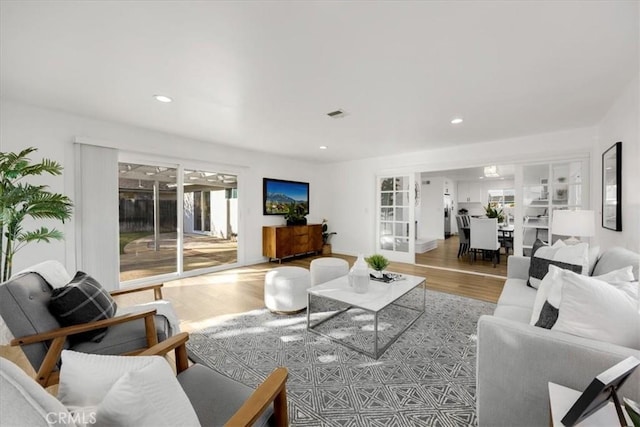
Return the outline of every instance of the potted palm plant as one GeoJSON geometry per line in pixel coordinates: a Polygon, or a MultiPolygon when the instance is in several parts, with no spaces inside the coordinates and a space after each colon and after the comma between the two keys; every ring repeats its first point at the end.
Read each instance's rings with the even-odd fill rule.
{"type": "Polygon", "coordinates": [[[330,242],[332,236],[338,234],[335,232],[328,232],[328,220],[323,218],[322,223],[322,234],[323,242],[322,255],[331,255],[332,249],[330,242]]]}
{"type": "Polygon", "coordinates": [[[28,218],[36,220],[55,219],[63,222],[71,217],[72,202],[67,196],[50,192],[47,185],[33,185],[23,180],[30,176],[36,176],[44,174],[57,175],[62,174],[62,166],[57,162],[47,159],[43,159],[38,163],[32,163],[28,156],[38,149],[30,147],[17,153],[0,151],[0,282],[6,281],[11,277],[14,255],[27,244],[33,242],[46,242],[63,239],[63,234],[54,228],[50,229],[44,226],[31,230],[26,230],[22,222],[28,218]]]}

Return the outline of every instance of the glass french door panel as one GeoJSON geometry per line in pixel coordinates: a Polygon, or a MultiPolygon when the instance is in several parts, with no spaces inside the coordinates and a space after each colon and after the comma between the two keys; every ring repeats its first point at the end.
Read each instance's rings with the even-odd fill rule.
{"type": "Polygon", "coordinates": [[[128,281],[177,272],[177,199],[176,168],[154,166],[156,165],[119,162],[119,215],[120,281],[128,281]]]}
{"type": "Polygon", "coordinates": [[[383,221],[393,220],[394,218],[394,209],[392,208],[382,207],[380,211],[380,219],[383,221]]]}
{"type": "Polygon", "coordinates": [[[385,207],[388,206],[393,206],[394,204],[394,196],[393,192],[382,192],[381,195],[381,206],[385,207]]]}
{"type": "Polygon", "coordinates": [[[238,205],[237,176],[232,174],[190,169],[184,169],[183,198],[183,222],[184,226],[183,239],[183,271],[189,271],[236,263],[238,254],[237,234],[238,230],[238,205]]]}
{"type": "Polygon", "coordinates": [[[378,184],[379,196],[379,248],[384,251],[408,253],[410,251],[411,223],[411,195],[409,191],[411,184],[411,178],[408,176],[401,176],[397,177],[385,177],[379,178],[378,184]]]}

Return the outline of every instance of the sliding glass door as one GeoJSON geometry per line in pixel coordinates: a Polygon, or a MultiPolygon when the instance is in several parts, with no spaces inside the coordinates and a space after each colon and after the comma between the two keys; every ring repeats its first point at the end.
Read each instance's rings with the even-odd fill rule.
{"type": "Polygon", "coordinates": [[[120,281],[128,281],[177,272],[177,258],[176,254],[177,242],[177,169],[146,164],[128,163],[119,164],[119,231],[120,265],[120,281]]]}
{"type": "Polygon", "coordinates": [[[229,264],[237,263],[237,234],[238,230],[237,205],[237,175],[189,169],[185,169],[183,183],[183,269],[187,271],[229,264]]]}
{"type": "Polygon", "coordinates": [[[159,276],[179,277],[186,273],[204,272],[238,263],[238,176],[233,174],[184,168],[179,165],[170,166],[141,162],[119,162],[119,218],[120,282],[143,282],[159,276]]]}

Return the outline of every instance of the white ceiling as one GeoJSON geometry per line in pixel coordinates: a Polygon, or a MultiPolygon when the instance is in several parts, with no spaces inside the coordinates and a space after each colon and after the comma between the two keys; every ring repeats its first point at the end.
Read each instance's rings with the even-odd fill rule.
{"type": "Polygon", "coordinates": [[[638,73],[638,1],[436,1],[384,2],[362,1],[265,2],[243,1],[4,1],[0,1],[0,93],[6,98],[222,144],[287,155],[319,162],[359,158],[513,137],[597,124],[628,82],[638,73]],[[175,98],[172,104],[161,104],[151,97],[160,93],[175,98]],[[340,108],[349,115],[331,120],[325,113],[340,108]],[[454,116],[464,116],[464,124],[455,127],[449,123],[454,116]]]}

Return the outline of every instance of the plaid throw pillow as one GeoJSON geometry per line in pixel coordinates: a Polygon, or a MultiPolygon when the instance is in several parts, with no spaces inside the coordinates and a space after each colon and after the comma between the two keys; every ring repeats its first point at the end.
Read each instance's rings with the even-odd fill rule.
{"type": "MultiPolygon", "coordinates": [[[[66,286],[53,290],[49,306],[50,311],[63,327],[111,318],[115,315],[117,305],[108,292],[93,278],[84,272],[78,271],[73,279],[66,286]]],[[[91,341],[98,342],[106,335],[107,327],[71,336],[72,341],[91,341]]]]}

